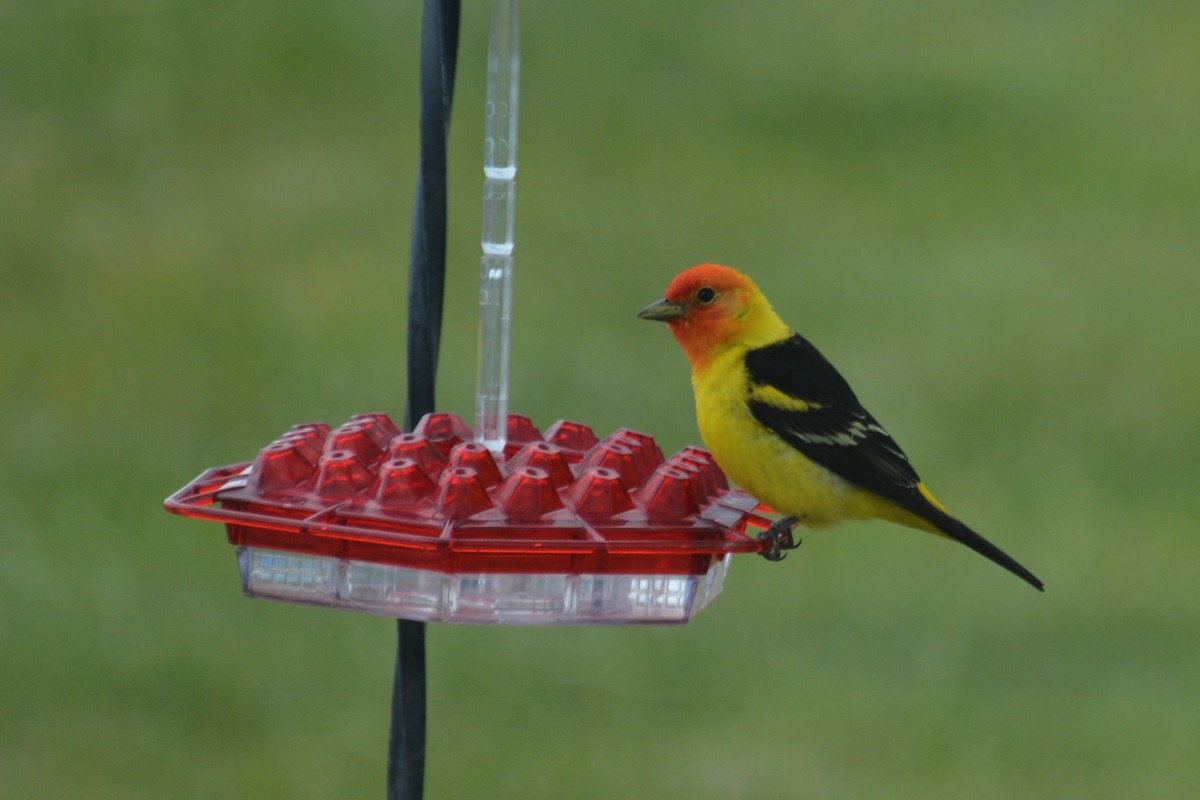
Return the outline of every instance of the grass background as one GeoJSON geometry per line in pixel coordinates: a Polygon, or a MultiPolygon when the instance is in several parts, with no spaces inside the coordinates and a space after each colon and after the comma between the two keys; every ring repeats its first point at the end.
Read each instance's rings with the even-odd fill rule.
{"type": "MultiPolygon", "coordinates": [[[[1194,797],[1200,788],[1200,609],[1197,475],[1200,248],[1200,5],[1181,2],[680,2],[525,3],[512,407],[544,427],[561,417],[652,432],[668,453],[696,440],[685,362],[665,330],[632,319],[683,266],[708,259],[750,271],[788,318],[836,362],[946,502],[1047,581],[1044,597],[965,549],[875,523],[812,536],[783,566],[741,557],[719,602],[684,629],[430,629],[428,797],[1194,797]]],[[[418,4],[411,2],[59,0],[0,4],[0,790],[19,798],[382,797],[394,627],[388,619],[243,599],[220,527],[166,516],[160,500],[207,466],[243,460],[291,424],[380,409],[402,418],[405,265],[416,153],[418,4]]],[[[450,268],[439,404],[470,417],[473,392],[486,4],[466,3],[452,148],[450,268]]]]}

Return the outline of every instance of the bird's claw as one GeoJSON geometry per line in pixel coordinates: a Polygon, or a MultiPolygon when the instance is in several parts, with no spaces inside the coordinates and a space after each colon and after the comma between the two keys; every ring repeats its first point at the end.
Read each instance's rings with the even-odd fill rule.
{"type": "Polygon", "coordinates": [[[794,549],[800,546],[803,540],[793,540],[792,532],[793,528],[800,520],[796,517],[786,517],[775,522],[756,539],[761,542],[769,542],[766,548],[759,553],[766,559],[775,562],[782,561],[786,556],[786,551],[794,549]]]}

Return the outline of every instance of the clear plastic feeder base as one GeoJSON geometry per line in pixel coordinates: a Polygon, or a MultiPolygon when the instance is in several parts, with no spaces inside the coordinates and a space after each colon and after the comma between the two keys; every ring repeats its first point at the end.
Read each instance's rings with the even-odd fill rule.
{"type": "Polygon", "coordinates": [[[429,622],[472,624],[684,624],[721,593],[731,559],[728,555],[715,560],[708,572],[700,575],[508,574],[459,574],[239,546],[236,553],[246,596],[311,604],[429,622]]]}

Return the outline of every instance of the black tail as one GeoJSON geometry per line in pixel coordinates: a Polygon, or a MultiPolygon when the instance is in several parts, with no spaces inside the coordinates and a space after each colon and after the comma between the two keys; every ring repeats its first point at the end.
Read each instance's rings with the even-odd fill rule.
{"type": "Polygon", "coordinates": [[[926,515],[930,522],[934,523],[945,534],[1019,577],[1040,591],[1044,591],[1044,584],[1027,569],[989,541],[958,520],[939,511],[926,515]]]}

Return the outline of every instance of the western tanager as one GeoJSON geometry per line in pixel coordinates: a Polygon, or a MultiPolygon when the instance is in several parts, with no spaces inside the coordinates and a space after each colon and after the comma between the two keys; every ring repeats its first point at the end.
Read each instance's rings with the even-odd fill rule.
{"type": "Polygon", "coordinates": [[[698,424],[702,438],[719,465],[735,483],[784,516],[762,535],[772,542],[765,555],[777,561],[794,546],[790,533],[796,524],[822,529],[845,520],[880,518],[958,541],[1042,590],[1042,582],[1003,551],[956,519],[926,488],[901,448],[861,404],[844,378],[810,342],[786,326],[753,281],[730,267],[703,263],[680,273],[670,284],[663,299],[637,313],[641,319],[666,321],[690,361],[698,424]]]}

